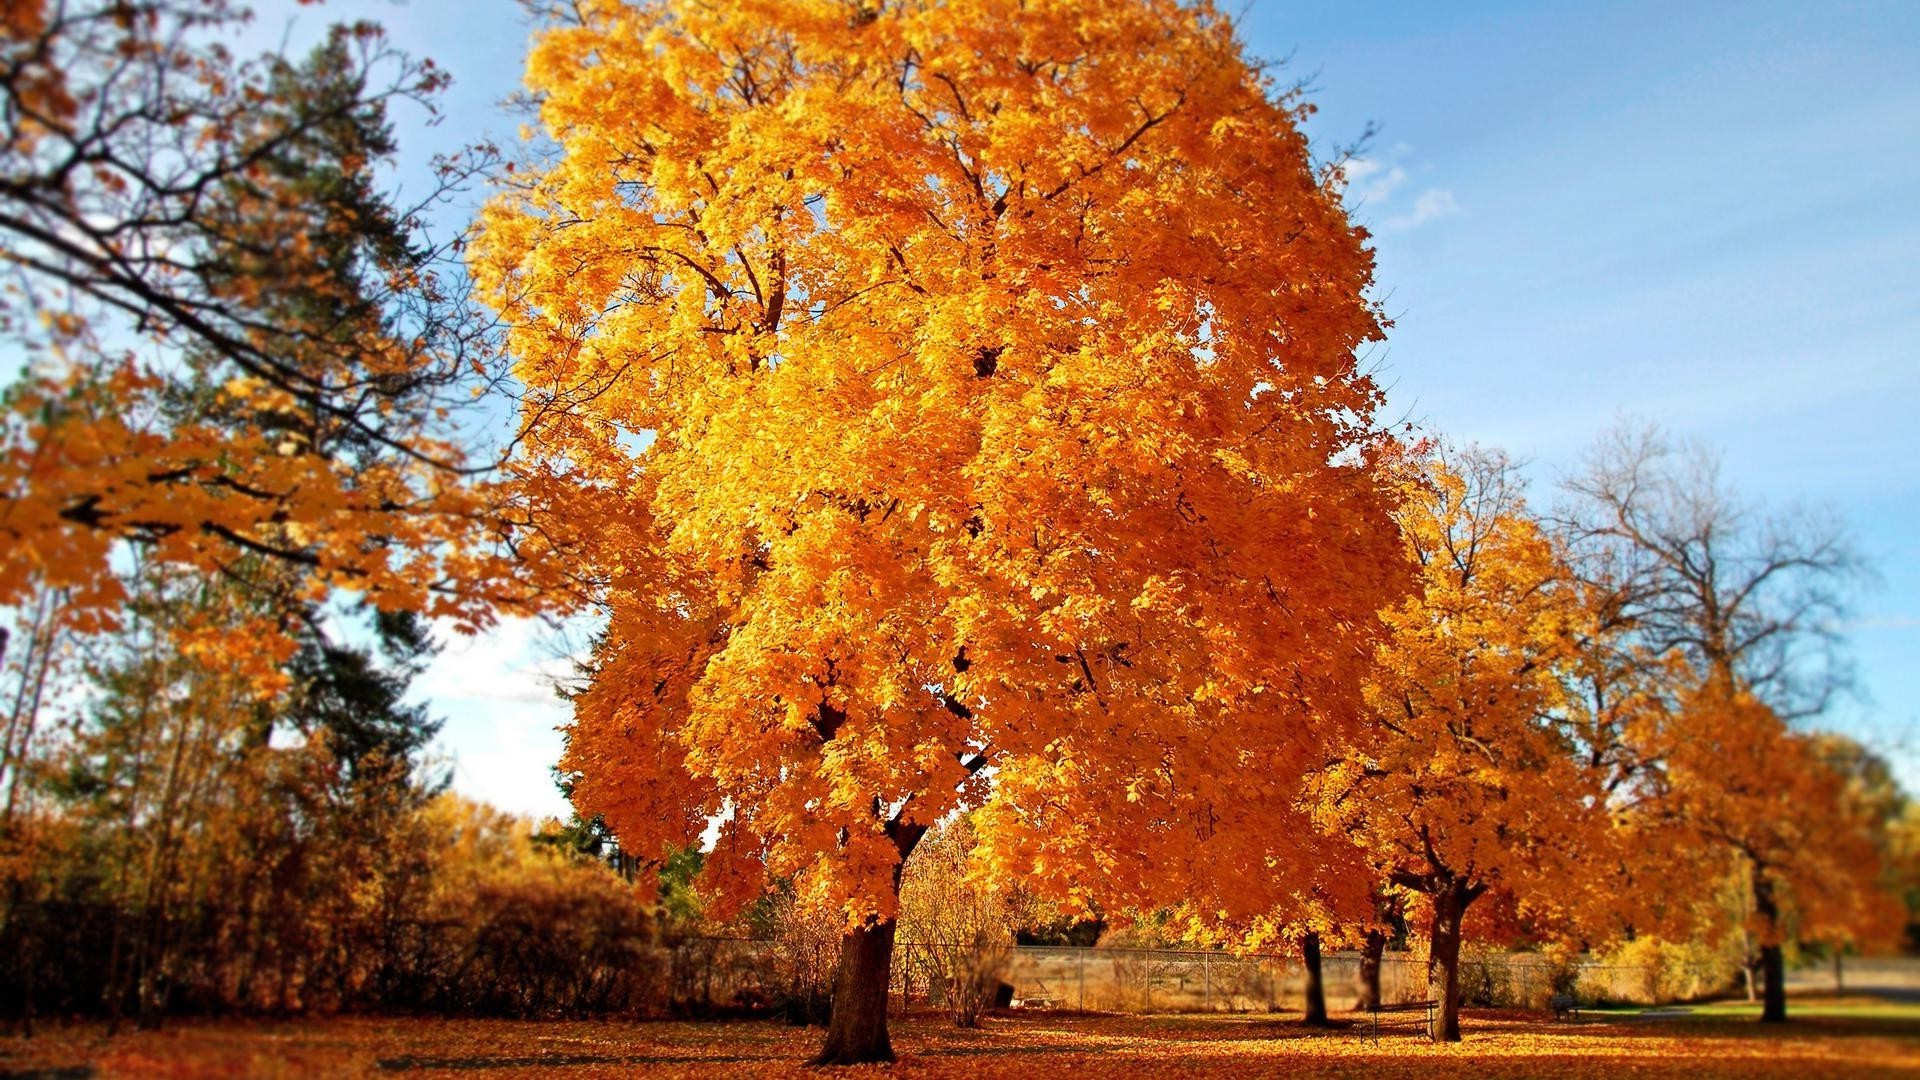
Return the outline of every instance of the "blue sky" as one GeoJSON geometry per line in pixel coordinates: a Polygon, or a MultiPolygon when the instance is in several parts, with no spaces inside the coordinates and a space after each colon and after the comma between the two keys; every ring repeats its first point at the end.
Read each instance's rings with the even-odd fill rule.
{"type": "MultiPolygon", "coordinates": [[[[1377,233],[1379,295],[1396,324],[1380,357],[1394,409],[1459,440],[1494,443],[1527,460],[1542,490],[1621,414],[1650,419],[1721,450],[1730,480],[1765,501],[1814,503],[1848,519],[1882,579],[1860,602],[1852,635],[1865,701],[1843,704],[1830,720],[1894,757],[1911,789],[1920,790],[1920,465],[1910,442],[1920,395],[1920,4],[1641,3],[1587,4],[1253,3],[1239,20],[1253,54],[1290,60],[1281,77],[1312,77],[1313,134],[1330,148],[1379,126],[1355,185],[1359,219],[1377,233]]],[[[456,643],[424,678],[421,690],[449,719],[442,740],[461,790],[522,812],[561,812],[547,776],[564,711],[540,677],[564,669],[543,633],[512,625],[485,640],[456,643]]],[[[403,179],[431,154],[483,136],[512,139],[518,122],[495,108],[517,85],[527,26],[511,0],[362,0],[307,8],[263,3],[259,33],[277,36],[292,17],[301,36],[345,14],[382,20],[399,46],[433,58],[455,78],[439,126],[402,116],[403,179]]]]}

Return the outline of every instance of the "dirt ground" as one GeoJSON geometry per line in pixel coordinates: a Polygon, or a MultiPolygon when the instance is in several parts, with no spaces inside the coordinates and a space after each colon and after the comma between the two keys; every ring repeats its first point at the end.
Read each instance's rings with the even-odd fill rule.
{"type": "MultiPolygon", "coordinates": [[[[1870,999],[1837,999],[1809,1008],[1787,1027],[1763,1027],[1737,1011],[1707,1010],[1694,1015],[1602,1016],[1578,1023],[1553,1023],[1540,1014],[1468,1011],[1463,1043],[1438,1047],[1409,1032],[1370,1038],[1359,1024],[1319,1030],[1266,1015],[1093,1016],[1030,1014],[990,1018],[982,1030],[961,1032],[933,1014],[894,1021],[895,1066],[847,1071],[908,1077],[1127,1077],[1211,1075],[1365,1076],[1744,1076],[1807,1077],[1920,1076],[1920,1008],[1895,1007],[1870,999]]],[[[0,1041],[0,1076],[119,1077],[442,1077],[759,1076],[797,1074],[820,1032],[764,1022],[522,1022],[339,1018],[282,1022],[178,1021],[156,1032],[125,1032],[109,1040],[98,1024],[41,1026],[30,1040],[14,1034],[0,1041]]]]}

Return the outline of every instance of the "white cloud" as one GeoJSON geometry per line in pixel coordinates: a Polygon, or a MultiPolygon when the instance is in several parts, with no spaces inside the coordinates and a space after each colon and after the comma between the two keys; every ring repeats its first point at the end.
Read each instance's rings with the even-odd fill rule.
{"type": "Polygon", "coordinates": [[[1386,202],[1408,178],[1407,169],[1397,164],[1389,165],[1376,159],[1352,158],[1341,167],[1342,182],[1345,187],[1349,205],[1356,206],[1372,205],[1386,202]]]}
{"type": "Polygon", "coordinates": [[[553,784],[550,771],[565,746],[558,729],[570,716],[568,705],[555,695],[556,682],[572,674],[572,659],[562,638],[532,620],[506,620],[485,634],[470,637],[451,634],[445,625],[436,626],[437,636],[446,646],[412,685],[410,697],[423,702],[445,722],[434,748],[451,765],[453,787],[461,793],[516,813],[535,816],[565,816],[569,810],[553,784]]]}
{"type": "Polygon", "coordinates": [[[563,653],[568,646],[542,623],[527,619],[507,619],[483,634],[470,636],[453,633],[449,622],[435,623],[435,637],[444,647],[414,684],[415,692],[432,699],[482,699],[505,703],[544,704],[555,701],[554,685],[572,673],[573,658],[563,653]]]}
{"type": "Polygon", "coordinates": [[[1872,615],[1854,619],[1840,629],[1849,628],[1871,630],[1901,630],[1920,629],[1920,616],[1895,614],[1872,615]]]}
{"type": "Polygon", "coordinates": [[[1417,196],[1411,209],[1408,213],[1385,219],[1384,228],[1393,231],[1408,231],[1436,219],[1458,213],[1458,206],[1452,191],[1442,188],[1428,188],[1417,196]]]}
{"type": "Polygon", "coordinates": [[[1342,181],[1348,184],[1356,183],[1380,172],[1383,167],[1378,160],[1357,157],[1353,157],[1341,165],[1342,181]]]}

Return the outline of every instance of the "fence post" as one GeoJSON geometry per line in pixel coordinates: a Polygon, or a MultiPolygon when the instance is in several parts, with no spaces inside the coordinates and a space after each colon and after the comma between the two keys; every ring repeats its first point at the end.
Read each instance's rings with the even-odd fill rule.
{"type": "Polygon", "coordinates": [[[1834,955],[1834,973],[1836,994],[1844,994],[1843,959],[1841,952],[1836,948],[1834,955]]]}
{"type": "Polygon", "coordinates": [[[1210,952],[1203,952],[1203,1005],[1204,1011],[1211,1012],[1210,958],[1210,952]]]}
{"type": "Polygon", "coordinates": [[[1085,990],[1086,986],[1085,970],[1086,954],[1084,949],[1077,954],[1077,962],[1079,993],[1079,1010],[1083,1015],[1086,1010],[1085,990]]]}

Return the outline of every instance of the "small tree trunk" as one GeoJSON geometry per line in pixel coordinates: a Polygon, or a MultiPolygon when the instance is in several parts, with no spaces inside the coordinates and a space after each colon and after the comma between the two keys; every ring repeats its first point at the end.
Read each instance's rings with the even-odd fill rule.
{"type": "Polygon", "coordinates": [[[1431,932],[1430,979],[1438,1006],[1438,1028],[1433,1034],[1436,1041],[1460,1042],[1459,1010],[1460,1004],[1459,959],[1462,941],[1462,921],[1467,907],[1480,892],[1460,882],[1450,882],[1431,895],[1434,912],[1431,932]]]}
{"type": "Polygon", "coordinates": [[[1762,1022],[1781,1023],[1787,1020],[1784,953],[1779,940],[1780,931],[1778,906],[1774,897],[1773,883],[1761,867],[1756,866],[1753,873],[1753,889],[1756,911],[1765,922],[1763,942],[1760,949],[1760,960],[1764,977],[1762,1022]]]}
{"type": "Polygon", "coordinates": [[[1381,1004],[1381,965],[1387,938],[1382,931],[1370,929],[1363,944],[1359,965],[1356,1010],[1363,1011],[1370,1010],[1381,1004]]]}
{"type": "Polygon", "coordinates": [[[1307,1025],[1324,1027],[1328,1025],[1322,970],[1321,943],[1318,932],[1308,932],[1301,941],[1305,982],[1304,989],[1305,1004],[1304,1021],[1307,1025]]]}
{"type": "Polygon", "coordinates": [[[889,920],[849,931],[843,937],[826,1043],[811,1063],[815,1065],[846,1065],[893,1062],[887,1022],[889,977],[896,927],[896,922],[889,920]]]}

